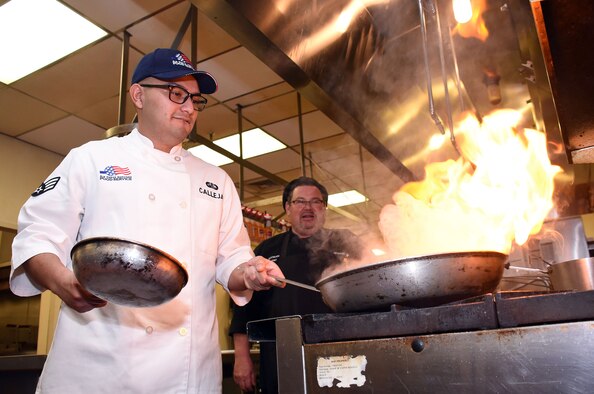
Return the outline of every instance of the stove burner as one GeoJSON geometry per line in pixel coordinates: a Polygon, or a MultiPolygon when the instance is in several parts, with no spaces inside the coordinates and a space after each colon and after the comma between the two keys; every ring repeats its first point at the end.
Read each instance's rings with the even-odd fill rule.
{"type": "MultiPolygon", "coordinates": [[[[511,291],[484,295],[436,307],[422,308],[411,308],[394,305],[388,310],[379,312],[314,314],[302,316],[301,322],[304,343],[317,343],[350,340],[358,340],[478,330],[483,330],[586,320],[594,318],[594,291],[554,292],[511,291]]],[[[275,318],[248,323],[248,334],[251,341],[275,341],[275,318]]]]}

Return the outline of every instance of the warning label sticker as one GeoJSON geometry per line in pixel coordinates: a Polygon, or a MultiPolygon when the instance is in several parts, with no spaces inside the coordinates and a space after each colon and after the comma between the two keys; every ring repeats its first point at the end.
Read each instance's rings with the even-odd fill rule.
{"type": "Polygon", "coordinates": [[[360,387],[364,385],[366,381],[364,373],[366,368],[367,362],[366,356],[362,355],[360,356],[346,355],[342,356],[319,357],[317,360],[317,379],[319,387],[333,387],[334,383],[338,388],[347,388],[353,385],[360,387]]]}

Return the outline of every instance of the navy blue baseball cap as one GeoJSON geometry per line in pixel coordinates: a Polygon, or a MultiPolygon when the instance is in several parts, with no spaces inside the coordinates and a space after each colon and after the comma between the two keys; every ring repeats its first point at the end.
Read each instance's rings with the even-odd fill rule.
{"type": "Polygon", "coordinates": [[[133,84],[138,83],[144,79],[149,77],[153,77],[164,80],[171,80],[190,75],[194,76],[198,83],[200,93],[207,94],[211,94],[217,91],[218,87],[217,83],[213,76],[207,72],[196,70],[187,56],[178,50],[165,48],[160,48],[142,57],[133,74],[131,82],[133,84]]]}

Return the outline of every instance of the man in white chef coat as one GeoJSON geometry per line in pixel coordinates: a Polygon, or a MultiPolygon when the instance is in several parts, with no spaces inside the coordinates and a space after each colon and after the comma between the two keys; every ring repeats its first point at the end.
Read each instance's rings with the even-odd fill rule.
{"type": "Polygon", "coordinates": [[[10,283],[13,293],[22,296],[32,296],[49,289],[63,300],[53,343],[38,385],[38,393],[221,393],[222,371],[215,306],[215,282],[220,283],[230,294],[234,302],[242,305],[249,301],[253,291],[283,285],[268,275],[284,276],[276,264],[262,257],[254,257],[244,225],[238,196],[233,182],[224,171],[195,157],[182,148],[182,143],[192,130],[198,114],[207,103],[203,95],[217,91],[217,83],[210,74],[196,70],[184,53],[171,49],[157,49],[142,58],[133,75],[129,93],[138,113],[138,126],[128,136],[87,143],[72,150],[22,207],[18,220],[18,233],[13,244],[13,260],[10,283]],[[107,302],[89,293],[79,284],[71,269],[70,250],[77,241],[98,236],[108,236],[129,239],[154,246],[184,262],[189,274],[189,281],[177,297],[159,306],[146,308],[126,307],[107,302]]]}

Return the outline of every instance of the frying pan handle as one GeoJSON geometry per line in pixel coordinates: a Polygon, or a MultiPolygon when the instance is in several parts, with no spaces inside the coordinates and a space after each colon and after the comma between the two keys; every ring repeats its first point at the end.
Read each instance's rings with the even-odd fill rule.
{"type": "Polygon", "coordinates": [[[544,274],[548,274],[550,272],[539,269],[516,266],[512,266],[509,262],[504,265],[504,267],[507,269],[513,269],[525,271],[530,272],[535,272],[544,274]]]}
{"type": "Polygon", "coordinates": [[[274,275],[268,275],[270,276],[276,280],[280,282],[303,288],[309,290],[320,292],[320,290],[313,286],[298,282],[284,278],[279,277],[274,275]]]}

